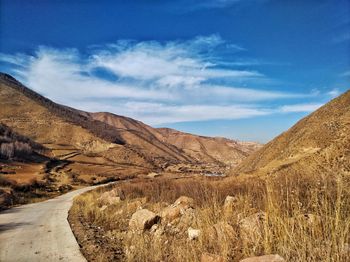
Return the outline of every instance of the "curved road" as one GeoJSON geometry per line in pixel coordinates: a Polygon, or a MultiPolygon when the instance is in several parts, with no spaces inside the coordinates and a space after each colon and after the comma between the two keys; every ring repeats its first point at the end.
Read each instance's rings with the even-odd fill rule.
{"type": "Polygon", "coordinates": [[[0,213],[0,262],[23,261],[71,261],[75,262],[86,261],[81,252],[67,220],[68,212],[72,204],[74,197],[84,192],[88,191],[97,187],[97,185],[76,190],[52,199],[43,202],[25,205],[13,208],[0,213]]]}

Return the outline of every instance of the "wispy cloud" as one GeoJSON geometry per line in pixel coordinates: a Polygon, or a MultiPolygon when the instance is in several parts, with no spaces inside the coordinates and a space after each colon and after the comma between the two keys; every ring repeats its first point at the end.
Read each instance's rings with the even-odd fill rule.
{"type": "MultiPolygon", "coordinates": [[[[0,54],[0,60],[7,63],[9,71],[30,87],[44,95],[58,102],[89,111],[108,111],[136,118],[151,124],[173,123],[173,122],[247,118],[276,113],[277,107],[270,106],[267,102],[280,100],[305,98],[313,95],[243,86],[238,85],[246,81],[259,83],[270,79],[261,72],[249,69],[241,70],[227,64],[236,62],[231,59],[227,60],[223,57],[216,59],[217,48],[226,48],[233,52],[240,52],[244,49],[224,41],[218,34],[184,41],[170,41],[162,43],[153,41],[143,42],[128,41],[124,40],[108,45],[90,47],[86,53],[82,53],[75,49],[57,49],[45,47],[39,47],[34,55],[16,54],[0,54]]],[[[295,105],[282,107],[282,112],[300,112],[314,109],[316,105],[295,105]]]]}
{"type": "Polygon", "coordinates": [[[324,104],[316,103],[310,103],[308,104],[302,104],[286,105],[281,107],[280,110],[281,112],[288,113],[308,112],[311,112],[316,110],[324,104]]]}

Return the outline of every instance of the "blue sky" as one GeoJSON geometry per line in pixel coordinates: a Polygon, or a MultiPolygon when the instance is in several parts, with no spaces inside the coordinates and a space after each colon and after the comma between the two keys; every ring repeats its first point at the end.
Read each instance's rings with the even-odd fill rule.
{"type": "Polygon", "coordinates": [[[169,1],[165,0],[113,1],[68,1],[63,0],[37,1],[0,0],[0,70],[12,74],[31,88],[57,102],[88,111],[109,111],[117,114],[129,116],[156,127],[165,126],[203,135],[231,137],[235,139],[265,142],[287,129],[301,118],[349,88],[350,70],[349,46],[350,42],[350,2],[346,0],[284,0],[191,0],[169,1]]]}

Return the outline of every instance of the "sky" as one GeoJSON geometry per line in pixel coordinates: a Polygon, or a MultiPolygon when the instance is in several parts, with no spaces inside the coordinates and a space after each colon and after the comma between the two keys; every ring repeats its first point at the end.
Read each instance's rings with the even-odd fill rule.
{"type": "Polygon", "coordinates": [[[350,0],[180,0],[118,0],[114,1],[62,0],[0,0],[0,71],[11,74],[27,86],[56,102],[91,112],[106,111],[135,118],[155,127],[168,127],[201,135],[218,136],[265,143],[294,124],[300,119],[350,88],[350,0]]]}

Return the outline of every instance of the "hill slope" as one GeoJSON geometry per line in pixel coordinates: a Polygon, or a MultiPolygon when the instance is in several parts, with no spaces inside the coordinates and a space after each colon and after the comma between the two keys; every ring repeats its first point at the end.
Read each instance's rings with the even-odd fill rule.
{"type": "Polygon", "coordinates": [[[253,143],[244,143],[222,138],[212,138],[192,135],[169,129],[159,129],[153,128],[137,120],[109,113],[89,113],[55,103],[24,86],[14,78],[6,74],[0,74],[0,102],[2,106],[0,113],[0,120],[15,131],[27,137],[49,149],[53,157],[71,161],[70,167],[80,173],[87,173],[96,167],[99,173],[106,174],[132,166],[139,169],[157,169],[178,164],[207,164],[223,166],[235,166],[258,147],[253,143]],[[111,166],[108,172],[102,166],[111,166]],[[90,165],[88,170],[84,164],[90,165]]]}
{"type": "Polygon", "coordinates": [[[250,173],[258,171],[268,174],[283,173],[302,173],[307,174],[318,173],[326,169],[332,172],[350,172],[350,90],[331,101],[313,113],[301,120],[291,128],[274,139],[259,150],[244,160],[234,171],[234,173],[250,173]]]}
{"type": "Polygon", "coordinates": [[[75,173],[83,175],[85,180],[89,180],[92,176],[99,175],[106,176],[111,175],[115,176],[127,169],[130,171],[131,167],[138,169],[147,168],[151,168],[155,165],[149,161],[141,154],[136,150],[125,143],[116,131],[114,127],[100,121],[93,119],[83,112],[57,104],[49,100],[27,88],[10,76],[5,74],[0,74],[0,102],[1,106],[0,115],[0,121],[8,126],[14,131],[42,145],[49,150],[52,156],[62,160],[70,160],[70,167],[75,173]]]}
{"type": "Polygon", "coordinates": [[[130,118],[117,115],[110,113],[103,112],[99,113],[88,113],[93,119],[101,121],[115,128],[121,138],[128,144],[132,145],[145,155],[151,154],[154,158],[163,159],[164,162],[174,162],[174,160],[177,162],[194,162],[194,159],[186,155],[182,149],[170,144],[163,141],[161,135],[157,131],[157,130],[139,121],[130,118]]]}
{"type": "Polygon", "coordinates": [[[260,144],[251,142],[241,142],[224,138],[199,136],[190,134],[167,128],[158,128],[157,131],[161,134],[163,141],[182,149],[185,153],[198,161],[201,161],[210,163],[214,163],[222,165],[235,166],[253,152],[260,148],[260,144]]]}
{"type": "Polygon", "coordinates": [[[259,144],[251,142],[240,142],[224,138],[207,137],[190,134],[167,128],[153,128],[139,121],[129,118],[109,113],[104,113],[90,113],[91,117],[109,124],[117,129],[121,138],[128,144],[137,145],[140,150],[162,155],[169,155],[183,162],[216,164],[223,166],[235,166],[260,146],[259,144]]]}

